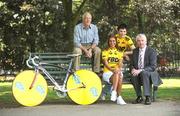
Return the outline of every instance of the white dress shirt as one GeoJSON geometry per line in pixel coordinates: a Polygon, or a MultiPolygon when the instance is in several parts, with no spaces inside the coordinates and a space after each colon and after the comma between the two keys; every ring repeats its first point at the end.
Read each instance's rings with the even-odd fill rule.
{"type": "MultiPolygon", "coordinates": [[[[147,46],[143,47],[145,48],[139,48],[139,56],[140,56],[141,53],[142,59],[142,67],[141,68],[139,67],[139,63],[138,62],[138,66],[141,70],[142,69],[144,68],[144,61],[145,51],[147,46]]],[[[138,60],[139,62],[139,59],[138,60]]],[[[139,57],[139,58],[140,58],[140,57],[139,57]]]]}

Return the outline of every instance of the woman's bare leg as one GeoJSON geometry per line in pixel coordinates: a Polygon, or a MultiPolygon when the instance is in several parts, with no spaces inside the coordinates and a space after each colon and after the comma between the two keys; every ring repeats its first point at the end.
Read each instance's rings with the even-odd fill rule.
{"type": "Polygon", "coordinates": [[[117,81],[119,81],[119,77],[118,74],[113,74],[111,78],[110,79],[112,80],[110,80],[112,84],[113,88],[113,90],[117,91],[119,82],[117,81]]]}
{"type": "Polygon", "coordinates": [[[119,96],[121,94],[122,86],[123,77],[121,76],[119,76],[118,84],[117,89],[117,95],[119,96]]]}

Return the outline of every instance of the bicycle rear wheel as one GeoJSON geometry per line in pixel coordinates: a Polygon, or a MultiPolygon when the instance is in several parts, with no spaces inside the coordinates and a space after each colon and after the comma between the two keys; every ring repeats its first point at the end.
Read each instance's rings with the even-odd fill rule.
{"type": "Polygon", "coordinates": [[[15,79],[14,79],[12,88],[13,96],[15,97],[16,101],[25,106],[34,106],[38,105],[42,102],[43,102],[46,97],[48,88],[46,81],[40,73],[38,73],[35,81],[32,88],[30,90],[30,87],[36,74],[35,71],[31,70],[27,70],[18,74],[15,79]]]}
{"type": "Polygon", "coordinates": [[[85,105],[91,104],[98,100],[99,96],[100,97],[102,90],[102,84],[100,79],[94,72],[86,70],[79,70],[75,72],[75,75],[71,75],[68,80],[67,83],[67,88],[68,92],[67,92],[72,101],[73,101],[78,104],[85,105]],[[85,85],[84,86],[84,87],[81,86],[85,85]]]}

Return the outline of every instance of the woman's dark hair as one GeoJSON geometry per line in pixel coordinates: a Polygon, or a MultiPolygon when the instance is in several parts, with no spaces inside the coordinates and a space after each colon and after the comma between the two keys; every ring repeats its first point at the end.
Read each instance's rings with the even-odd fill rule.
{"type": "Polygon", "coordinates": [[[116,42],[116,49],[117,47],[117,39],[115,35],[109,35],[108,38],[108,49],[110,46],[109,44],[110,38],[115,38],[116,42]]]}

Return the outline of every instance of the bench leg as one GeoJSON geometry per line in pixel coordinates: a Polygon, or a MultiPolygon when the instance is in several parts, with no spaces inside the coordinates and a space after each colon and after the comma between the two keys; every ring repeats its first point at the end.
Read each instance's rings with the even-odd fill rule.
{"type": "Polygon", "coordinates": [[[109,94],[111,94],[111,87],[112,85],[105,82],[104,85],[103,90],[102,88],[102,92],[101,99],[104,100],[105,100],[105,97],[109,94]],[[104,98],[103,99],[103,97],[104,97],[104,98]]]}
{"type": "Polygon", "coordinates": [[[158,87],[157,86],[153,86],[153,92],[152,101],[155,102],[156,100],[158,87]]]}

